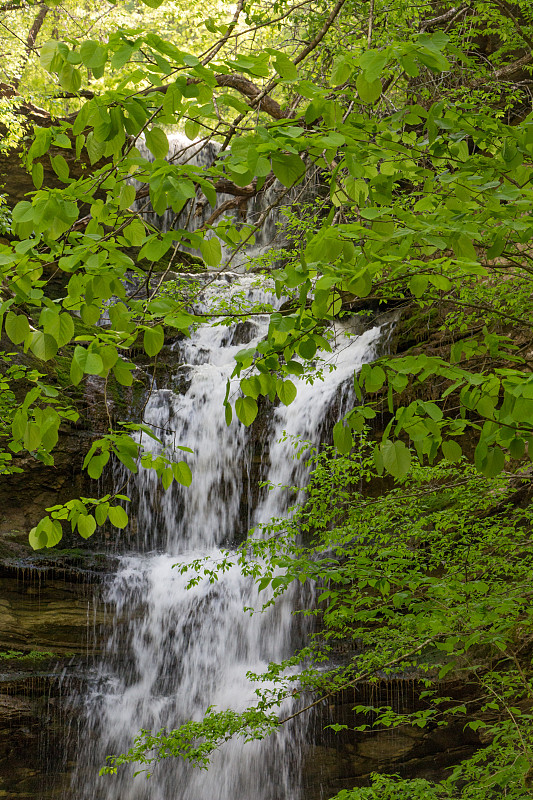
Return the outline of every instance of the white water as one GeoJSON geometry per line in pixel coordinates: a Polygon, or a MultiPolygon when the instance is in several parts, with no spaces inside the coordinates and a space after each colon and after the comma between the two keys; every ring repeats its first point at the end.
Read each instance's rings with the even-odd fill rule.
{"type": "MultiPolygon", "coordinates": [[[[289,656],[296,641],[292,613],[299,597],[289,591],[273,609],[250,616],[242,608],[260,605],[253,586],[234,567],[213,584],[206,581],[187,591],[188,576],[171,567],[175,562],[205,556],[215,563],[221,556],[220,548],[239,538],[251,526],[283,515],[293,498],[278,488],[258,493],[253,487],[259,474],[278,485],[304,485],[306,478],[305,459],[295,460],[290,440],[280,441],[283,432],[318,444],[324,432],[329,409],[340,402],[355,369],[374,357],[380,328],[346,339],[346,327],[337,331],[335,350],[329,359],[337,368],[312,385],[299,381],[297,398],[290,407],[280,406],[262,413],[262,432],[247,430],[235,420],[226,428],[222,406],[226,381],[233,369],[235,352],[265,334],[268,323],[266,316],[229,328],[204,325],[176,350],[177,369],[185,371],[188,387],[183,395],[159,388],[151,394],[144,417],[161,434],[165,444],[189,445],[196,452],[187,458],[193,472],[193,485],[186,489],[176,486],[163,494],[152,471],[141,471],[137,479],[135,552],[122,557],[119,570],[108,586],[107,602],[114,616],[113,630],[86,704],[86,719],[80,735],[80,756],[89,766],[77,769],[69,799],[84,800],[297,800],[300,796],[298,766],[305,741],[305,725],[286,726],[263,742],[243,744],[241,739],[224,744],[206,773],[169,758],[160,764],[149,781],[125,768],[118,776],[95,777],[107,754],[125,751],[139,729],[175,728],[188,719],[201,719],[207,707],[243,709],[254,702],[254,684],[247,680],[246,671],[261,672],[269,663],[289,656]]],[[[265,298],[246,276],[238,278],[251,302],[265,298]]],[[[212,284],[207,294],[226,292],[231,284],[225,277],[212,284]]],[[[177,461],[185,455],[177,450],[177,461]]]]}
{"type": "MultiPolygon", "coordinates": [[[[285,244],[285,237],[279,224],[279,214],[276,209],[269,213],[268,208],[278,206],[280,198],[285,197],[285,204],[291,199],[295,201],[301,195],[308,198],[316,189],[316,176],[305,180],[304,184],[291,190],[288,196],[285,187],[276,180],[241,206],[224,212],[212,223],[216,226],[229,217],[239,226],[246,225],[254,228],[261,220],[261,225],[255,231],[254,236],[235,257],[233,247],[222,244],[222,264],[232,255],[232,269],[241,266],[250,259],[263,254],[273,247],[280,248],[285,244]]],[[[136,200],[134,208],[147,222],[163,232],[180,229],[193,231],[205,225],[215,210],[201,193],[196,195],[177,215],[170,207],[161,215],[156,214],[147,199],[136,200]]],[[[168,134],[169,148],[167,160],[175,164],[186,165],[192,168],[191,175],[194,176],[196,167],[203,171],[213,165],[220,147],[215,141],[191,141],[183,133],[168,134]]],[[[142,138],[136,143],[142,157],[152,161],[153,157],[142,138]]],[[[217,192],[216,209],[227,201],[236,199],[232,195],[217,192]]],[[[201,251],[180,245],[180,249],[201,257],[201,251]]]]}

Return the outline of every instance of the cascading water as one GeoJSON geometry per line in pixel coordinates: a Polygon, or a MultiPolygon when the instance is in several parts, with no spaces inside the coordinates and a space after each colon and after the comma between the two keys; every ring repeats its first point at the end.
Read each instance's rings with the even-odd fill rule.
{"type": "MultiPolygon", "coordinates": [[[[216,754],[208,771],[194,770],[179,760],[163,760],[149,780],[125,770],[117,776],[95,777],[107,754],[125,751],[138,730],[173,729],[188,719],[201,719],[208,706],[240,710],[254,703],[254,686],[246,677],[246,671],[261,672],[271,662],[288,657],[294,644],[293,610],[298,596],[287,592],[272,610],[251,615],[243,612],[244,607],[262,606],[250,581],[232,567],[214,583],[204,581],[187,590],[188,577],[171,565],[203,556],[216,563],[224,546],[230,545],[251,526],[285,514],[290,499],[279,485],[305,485],[305,459],[295,460],[291,436],[319,443],[330,407],[347,393],[353,371],[374,357],[379,335],[378,326],[356,337],[346,324],[336,330],[333,350],[327,361],[337,369],[323,368],[323,380],[298,381],[298,396],[292,405],[273,407],[262,412],[262,432],[245,428],[235,420],[226,428],[222,406],[226,382],[233,369],[235,351],[265,335],[269,318],[261,316],[232,326],[203,325],[176,348],[177,370],[186,375],[182,394],[164,388],[153,390],[145,410],[145,421],[157,431],[167,448],[177,444],[191,447],[195,454],[187,458],[194,474],[191,488],[175,486],[164,494],[152,471],[141,470],[135,481],[136,552],[122,557],[119,570],[109,583],[106,600],[114,615],[113,629],[86,703],[85,716],[80,735],[80,757],[87,765],[76,770],[68,800],[275,800],[299,798],[298,758],[304,744],[305,726],[286,726],[265,741],[243,744],[241,740],[227,742],[216,754]],[[262,476],[276,486],[258,495],[250,490],[258,446],[263,446],[262,476]]],[[[206,299],[224,292],[244,291],[250,303],[266,300],[263,289],[255,287],[252,277],[226,275],[215,280],[205,291],[206,299]]]]}
{"type": "MultiPolygon", "coordinates": [[[[255,230],[253,238],[236,255],[232,247],[226,247],[222,242],[222,263],[232,256],[232,268],[240,267],[251,258],[261,255],[270,248],[281,248],[285,242],[285,237],[277,215],[267,211],[279,204],[280,198],[287,196],[288,191],[279,181],[275,180],[265,186],[260,194],[247,199],[239,209],[225,210],[212,224],[219,224],[224,217],[231,217],[240,225],[246,224],[255,230]],[[260,228],[255,227],[261,221],[260,228]]],[[[133,206],[134,210],[142,215],[143,219],[157,229],[166,232],[175,229],[197,230],[206,224],[214,210],[202,195],[197,195],[188,202],[180,212],[176,213],[170,208],[160,215],[155,212],[146,198],[137,200],[133,206]]],[[[204,170],[215,162],[220,145],[213,141],[191,141],[183,133],[168,134],[169,152],[166,159],[172,163],[189,166],[194,174],[195,169],[204,170]]],[[[309,197],[316,189],[316,177],[312,175],[301,185],[291,190],[288,198],[309,197]]],[[[142,138],[135,144],[143,157],[151,161],[153,157],[142,138]]],[[[219,210],[227,202],[236,199],[233,195],[217,192],[217,206],[219,210]]],[[[201,256],[200,251],[181,245],[180,249],[201,256]]],[[[134,181],[137,186],[142,185],[134,181]]]]}

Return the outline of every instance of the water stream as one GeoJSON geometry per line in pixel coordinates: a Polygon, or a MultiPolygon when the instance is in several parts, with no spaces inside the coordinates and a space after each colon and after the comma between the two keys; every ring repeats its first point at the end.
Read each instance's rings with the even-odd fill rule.
{"type": "MultiPolygon", "coordinates": [[[[118,572],[109,579],[105,598],[114,622],[104,655],[92,678],[79,735],[79,762],[67,800],[297,800],[300,796],[299,758],[305,743],[305,725],[286,726],[263,742],[243,744],[241,740],[227,742],[216,755],[209,771],[194,770],[180,761],[168,759],[160,764],[149,781],[125,769],[116,776],[95,777],[107,754],[125,751],[139,729],[174,728],[188,719],[201,719],[207,707],[243,709],[254,702],[254,685],[245,678],[248,670],[259,672],[291,653],[296,634],[292,612],[299,601],[296,593],[287,593],[272,610],[251,615],[242,612],[244,607],[258,606],[254,586],[234,567],[213,584],[203,581],[187,591],[188,576],[173,568],[173,564],[201,556],[217,562],[223,546],[232,546],[252,526],[283,515],[293,500],[280,486],[306,484],[305,459],[295,460],[291,436],[319,443],[327,426],[328,412],[348,395],[354,369],[374,357],[379,336],[378,326],[356,336],[348,323],[338,327],[322,380],[298,382],[298,398],[289,406],[265,407],[250,430],[234,420],[227,428],[222,407],[226,381],[233,369],[235,351],[265,335],[269,318],[262,316],[228,327],[205,324],[175,348],[175,370],[180,374],[183,391],[177,394],[167,388],[155,388],[148,401],[144,418],[161,436],[165,445],[189,445],[195,453],[186,457],[194,474],[191,488],[174,485],[165,494],[152,471],[141,470],[135,481],[130,550],[121,557],[118,572]],[[256,488],[260,477],[276,485],[271,491],[256,488]]],[[[251,304],[265,299],[265,291],[249,276],[224,276],[211,284],[203,299],[239,290],[251,304]]],[[[157,449],[158,445],[149,440],[144,443],[157,449]]],[[[185,455],[177,450],[177,461],[185,455]]]]}

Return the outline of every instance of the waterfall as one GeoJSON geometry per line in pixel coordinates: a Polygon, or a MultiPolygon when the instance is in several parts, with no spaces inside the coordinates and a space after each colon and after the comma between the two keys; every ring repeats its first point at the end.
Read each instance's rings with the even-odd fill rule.
{"type": "MultiPolygon", "coordinates": [[[[288,191],[277,179],[267,185],[260,194],[248,199],[242,198],[245,202],[237,209],[227,210],[212,223],[217,226],[222,220],[229,218],[239,226],[246,225],[252,228],[261,220],[261,226],[255,230],[254,237],[232,260],[232,268],[240,267],[252,258],[262,255],[274,247],[278,249],[285,245],[285,236],[279,224],[279,216],[274,213],[265,213],[268,208],[277,206],[281,197],[285,196],[285,203],[296,200],[302,197],[309,199],[316,191],[316,176],[314,172],[303,184],[288,191]]],[[[179,229],[196,230],[205,225],[214,210],[203,195],[196,194],[177,215],[170,207],[161,215],[157,214],[146,199],[136,200],[132,208],[156,229],[166,232],[179,229]]],[[[214,140],[190,140],[182,133],[168,134],[169,148],[167,159],[172,163],[189,166],[193,176],[196,170],[201,172],[214,164],[220,147],[214,140]]],[[[142,157],[153,162],[153,156],[141,137],[136,145],[142,157]]],[[[235,197],[218,191],[216,209],[235,197]]],[[[222,264],[234,253],[234,247],[222,244],[222,264]]],[[[201,257],[201,252],[181,244],[179,249],[201,257]]],[[[138,187],[142,184],[134,180],[133,184],[138,187]]]]}
{"type": "MultiPolygon", "coordinates": [[[[131,551],[120,558],[120,567],[107,586],[106,601],[114,620],[104,656],[95,672],[86,701],[79,748],[85,766],[77,766],[68,800],[275,800],[300,798],[298,766],[305,739],[305,725],[284,726],[265,741],[243,744],[241,740],[227,742],[217,752],[208,771],[196,770],[174,758],[161,762],[148,780],[125,769],[116,776],[96,777],[108,754],[125,751],[139,729],[175,728],[188,719],[201,719],[208,706],[241,710],[255,702],[254,685],[246,677],[246,671],[261,672],[272,662],[289,656],[295,644],[294,610],[298,601],[297,590],[287,592],[274,607],[263,613],[243,613],[243,607],[261,607],[253,584],[234,567],[213,583],[206,580],[187,590],[188,577],[172,565],[202,556],[214,563],[221,557],[221,547],[231,547],[251,527],[284,515],[293,499],[277,485],[305,485],[306,459],[295,460],[291,436],[319,443],[331,408],[348,397],[353,371],[376,355],[379,326],[357,335],[348,322],[337,325],[321,381],[296,380],[299,395],[290,407],[265,405],[253,427],[246,429],[235,418],[227,428],[222,407],[226,382],[233,369],[235,352],[265,336],[269,320],[265,314],[227,328],[219,324],[201,325],[190,337],[174,346],[182,393],[162,387],[153,390],[145,408],[145,421],[153,426],[167,448],[174,444],[189,446],[195,453],[185,456],[194,474],[191,488],[174,485],[165,494],[152,471],[142,470],[136,478],[132,515],[131,551]],[[259,476],[275,485],[271,491],[254,489],[259,476]]],[[[250,304],[274,299],[249,276],[224,275],[211,282],[204,294],[204,301],[237,291],[250,304]]],[[[157,443],[143,439],[143,444],[157,451],[157,443]]]]}

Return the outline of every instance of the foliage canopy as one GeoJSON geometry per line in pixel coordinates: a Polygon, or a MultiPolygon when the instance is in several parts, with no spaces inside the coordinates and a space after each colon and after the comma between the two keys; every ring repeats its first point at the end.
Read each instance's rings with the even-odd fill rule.
{"type": "MultiPolygon", "coordinates": [[[[237,3],[230,13],[211,2],[191,44],[181,3],[155,0],[106,6],[103,18],[91,10],[75,13],[68,3],[47,6],[15,1],[4,3],[3,34],[12,46],[1,86],[7,147],[37,119],[23,155],[36,191],[13,207],[11,232],[0,243],[0,317],[9,350],[20,348],[44,368],[65,357],[69,375],[61,394],[40,371],[11,366],[4,376],[1,471],[15,470],[13,454],[26,452],[50,465],[63,420],[75,420],[79,388],[90,375],[103,379],[106,391],[134,383],[133,347],[156,361],[169,329],[185,334],[203,320],[191,311],[191,296],[158,291],[185,249],[200,252],[208,268],[230,269],[268,216],[266,210],[252,223],[223,214],[216,195],[229,192],[226,213],[273,188],[276,204],[299,201],[310,185],[318,186],[311,214],[295,226],[282,263],[271,270],[278,294],[290,294],[292,306],[271,314],[268,336],[256,347],[239,352],[225,403],[226,419],[252,424],[263,396],[290,405],[296,390],[291,377],[329,345],[324,332],[335,317],[353,308],[402,302],[414,315],[439,315],[440,347],[436,354],[415,348],[364,367],[353,379],[358,401],[332,431],[338,455],[317,464],[309,498],[271,550],[261,544],[258,579],[280,591],[294,579],[326,581],[319,608],[328,632],[324,642],[312,642],[305,656],[326,657],[328,638],[352,636],[363,641],[362,653],[341,672],[303,670],[298,678],[303,689],[333,688],[392,667],[428,671],[469,670],[493,699],[492,744],[439,787],[416,782],[404,790],[419,797],[529,797],[531,753],[529,725],[530,653],[516,642],[529,627],[529,512],[507,509],[512,475],[527,468],[533,445],[533,381],[530,370],[532,273],[533,119],[530,100],[533,16],[529,1],[488,0],[456,6],[447,1],[416,5],[401,1],[237,3]],[[349,455],[366,427],[384,408],[388,419],[381,441],[364,454],[364,474],[390,474],[410,499],[397,505],[397,489],[379,501],[370,518],[350,488],[362,463],[349,455]],[[147,197],[156,214],[173,213],[174,228],[165,234],[149,223],[147,197]],[[346,502],[342,520],[327,505],[324,486],[334,486],[346,502]],[[198,228],[180,224],[195,202],[210,210],[198,228]],[[169,134],[182,131],[191,143],[169,157],[169,134]],[[191,155],[218,143],[210,165],[200,167],[191,155]],[[307,526],[317,542],[300,549],[293,536],[307,526]],[[14,399],[18,381],[26,394],[18,409],[14,399]],[[472,444],[474,468],[460,459],[472,444]],[[99,324],[106,308],[112,325],[99,324]],[[473,770],[485,776],[476,789],[473,770]],[[142,289],[128,293],[126,279],[142,289]],[[28,9],[36,15],[28,32],[28,9]],[[60,35],[58,20],[69,22],[60,35]]],[[[83,464],[91,478],[99,478],[113,453],[133,474],[141,466],[155,469],[166,489],[175,480],[187,486],[193,477],[179,452],[152,457],[131,433],[156,436],[143,424],[120,423],[110,417],[108,432],[92,444],[83,464]]],[[[50,509],[29,535],[33,547],[55,546],[66,521],[85,538],[108,520],[120,529],[128,523],[120,496],[76,499],[50,509]]],[[[205,729],[215,744],[225,732],[272,726],[272,699],[253,717],[223,722],[211,714],[205,729]]],[[[376,787],[343,797],[401,796],[397,783],[378,777],[376,787]]],[[[461,708],[441,699],[432,712],[435,724],[461,708]]],[[[386,708],[376,717],[383,724],[398,724],[386,708]]],[[[142,758],[148,743],[141,737],[133,756],[142,758]]],[[[242,551],[243,568],[249,568],[249,551],[242,551]]]]}

